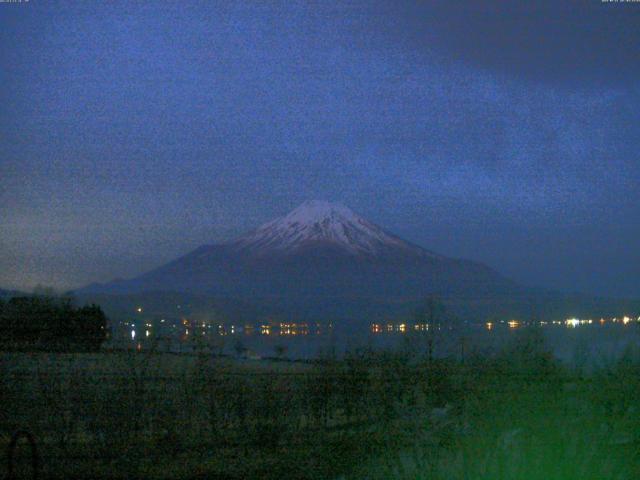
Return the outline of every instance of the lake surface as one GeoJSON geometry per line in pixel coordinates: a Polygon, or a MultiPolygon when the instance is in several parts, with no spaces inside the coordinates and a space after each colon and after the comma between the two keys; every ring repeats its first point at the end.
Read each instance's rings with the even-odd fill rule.
{"type": "MultiPolygon", "coordinates": [[[[347,351],[361,348],[384,349],[410,349],[427,352],[429,337],[433,342],[433,356],[463,358],[475,353],[488,354],[500,351],[515,341],[519,336],[527,335],[532,327],[519,326],[514,328],[506,323],[497,323],[489,329],[485,324],[467,325],[455,328],[443,328],[431,332],[395,331],[391,333],[373,333],[370,329],[360,333],[342,333],[335,331],[330,335],[247,335],[239,333],[216,337],[215,342],[218,353],[237,356],[239,351],[244,351],[243,355],[254,359],[279,356],[294,359],[311,359],[330,352],[340,355],[347,351]]],[[[559,359],[565,363],[589,367],[611,363],[618,359],[629,349],[640,349],[640,323],[633,321],[627,324],[609,322],[605,324],[596,323],[573,326],[563,323],[559,325],[551,324],[537,327],[541,332],[547,348],[559,359]]],[[[176,341],[169,347],[173,352],[193,353],[192,344],[176,341]]],[[[138,341],[116,345],[120,347],[136,348],[138,341]]],[[[147,349],[146,343],[141,343],[141,349],[147,349]]]]}

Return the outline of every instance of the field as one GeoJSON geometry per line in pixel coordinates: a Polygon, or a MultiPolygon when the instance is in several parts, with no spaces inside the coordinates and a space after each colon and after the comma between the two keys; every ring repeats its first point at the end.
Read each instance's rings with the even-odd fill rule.
{"type": "MultiPolygon", "coordinates": [[[[214,357],[130,352],[69,355],[10,353],[0,355],[1,443],[4,456],[13,432],[26,429],[36,438],[42,478],[214,478],[483,479],[631,479],[640,476],[640,418],[637,401],[640,396],[640,358],[632,348],[622,358],[589,371],[560,364],[547,350],[542,336],[536,330],[520,332],[502,351],[459,359],[430,359],[416,350],[375,351],[361,348],[339,359],[329,355],[314,363],[250,361],[214,357]]],[[[20,442],[15,454],[15,473],[30,478],[29,448],[20,442]]]]}

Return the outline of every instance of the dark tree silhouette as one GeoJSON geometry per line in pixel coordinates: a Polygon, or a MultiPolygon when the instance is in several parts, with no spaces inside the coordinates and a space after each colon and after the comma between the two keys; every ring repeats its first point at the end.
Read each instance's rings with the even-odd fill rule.
{"type": "Polygon", "coordinates": [[[107,330],[107,319],[99,306],[93,305],[75,308],[69,298],[55,298],[43,296],[12,297],[3,307],[0,313],[0,346],[6,350],[88,351],[96,351],[106,338],[107,330]]]}
{"type": "Polygon", "coordinates": [[[107,320],[106,316],[99,306],[93,304],[91,305],[82,307],[76,311],[76,329],[75,334],[76,340],[83,344],[87,350],[95,351],[99,349],[102,343],[106,338],[107,320]]]}
{"type": "Polygon", "coordinates": [[[280,359],[284,358],[285,352],[286,354],[287,349],[286,345],[283,345],[279,344],[274,347],[274,351],[277,358],[280,359]]]}
{"type": "Polygon", "coordinates": [[[421,306],[415,312],[414,317],[416,324],[427,325],[428,329],[410,333],[421,338],[423,345],[420,349],[424,349],[424,353],[429,360],[433,360],[435,346],[437,334],[445,321],[446,313],[446,309],[442,301],[436,295],[430,295],[425,300],[421,306]]]}
{"type": "Polygon", "coordinates": [[[237,356],[237,357],[241,357],[247,354],[247,349],[244,345],[242,341],[238,339],[238,340],[235,341],[234,346],[234,350],[237,356]]]}

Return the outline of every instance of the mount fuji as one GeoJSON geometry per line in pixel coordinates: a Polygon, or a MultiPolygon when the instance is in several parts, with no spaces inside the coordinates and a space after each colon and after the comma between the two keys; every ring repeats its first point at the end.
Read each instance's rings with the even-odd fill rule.
{"type": "Polygon", "coordinates": [[[307,201],[288,214],[265,224],[230,244],[237,249],[256,256],[269,255],[293,255],[316,248],[330,247],[347,254],[372,258],[393,252],[404,255],[437,257],[437,255],[415,246],[397,237],[386,232],[376,225],[357,215],[345,206],[322,201],[307,201]]]}
{"type": "Polygon", "coordinates": [[[433,294],[452,299],[465,299],[466,304],[483,305],[488,299],[518,295],[524,289],[487,266],[473,261],[450,258],[430,251],[400,238],[358,215],[343,205],[320,201],[308,201],[286,215],[271,221],[236,239],[223,243],[202,246],[171,262],[135,278],[91,285],[79,291],[80,295],[99,294],[137,294],[152,292],[170,292],[249,301],[276,307],[293,315],[347,317],[370,316],[374,311],[392,314],[396,306],[418,301],[433,294]]]}

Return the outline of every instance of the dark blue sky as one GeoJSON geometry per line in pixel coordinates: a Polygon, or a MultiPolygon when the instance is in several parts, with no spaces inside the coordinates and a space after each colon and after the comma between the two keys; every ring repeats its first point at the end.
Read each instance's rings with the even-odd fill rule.
{"type": "Polygon", "coordinates": [[[203,244],[228,239],[311,198],[340,201],[392,232],[440,253],[483,261],[515,279],[528,284],[614,295],[640,295],[640,161],[640,3],[602,3],[598,0],[539,2],[228,2],[60,2],[33,0],[22,3],[0,3],[0,287],[30,287],[39,282],[63,288],[140,273],[203,244]]]}

